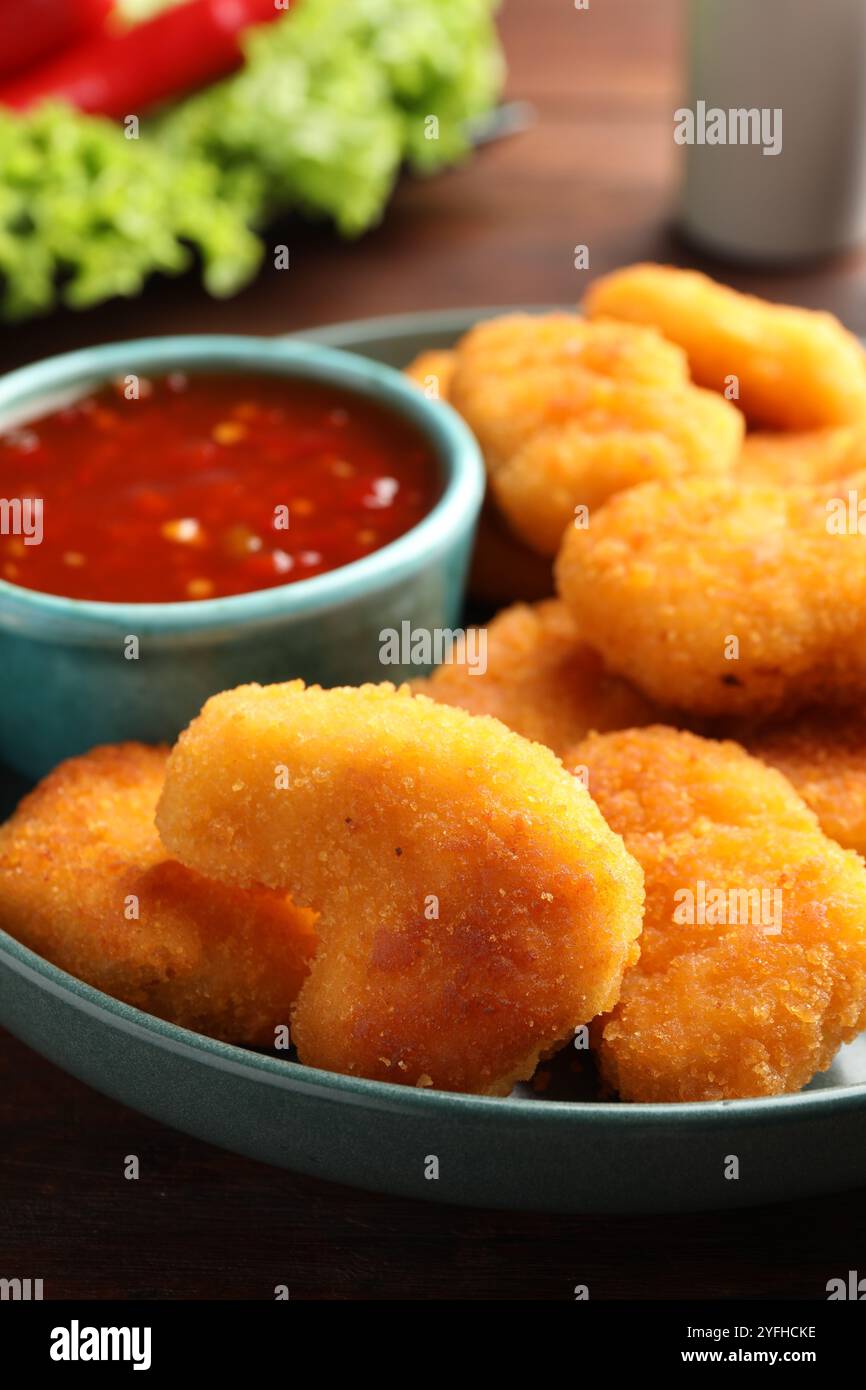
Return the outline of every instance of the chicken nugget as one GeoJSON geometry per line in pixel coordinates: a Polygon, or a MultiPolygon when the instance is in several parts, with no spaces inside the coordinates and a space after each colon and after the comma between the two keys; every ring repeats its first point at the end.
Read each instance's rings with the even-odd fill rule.
{"type": "Polygon", "coordinates": [[[563,367],[611,380],[667,390],[688,384],[690,379],[686,353],[652,328],[624,326],[613,318],[593,324],[574,312],[555,312],[544,314],[511,314],[483,320],[465,334],[456,347],[456,370],[461,391],[469,386],[468,378],[476,374],[504,377],[519,376],[529,369],[547,366],[563,367]]]}
{"type": "MultiPolygon", "coordinates": [[[[513,534],[488,495],[481,512],[476,533],[468,584],[469,596],[480,602],[498,604],[521,600],[530,601],[548,596],[553,593],[553,575],[550,560],[527,546],[513,534]]],[[[456,352],[449,350],[429,350],[422,353],[405,368],[405,373],[422,386],[428,396],[448,401],[451,383],[456,364],[456,352]]]]}
{"type": "Polygon", "coordinates": [[[866,1027],[866,869],[858,856],[829,840],[785,778],[738,747],[660,726],[589,737],[572,751],[565,764],[588,771],[588,788],[611,827],[619,832],[645,872],[646,908],[639,960],[626,973],[619,1003],[591,1029],[603,1078],[624,1100],[656,1102],[718,1100],[796,1091],[829,1065],[838,1047],[866,1027]]]}
{"type": "Polygon", "coordinates": [[[579,640],[573,618],[561,600],[552,599],[532,605],[517,604],[497,614],[486,630],[486,670],[474,670],[468,660],[440,666],[428,679],[415,682],[412,687],[439,702],[495,717],[525,738],[545,744],[560,755],[592,730],[604,731],[656,722],[660,713],[622,679],[608,674],[597,652],[579,640]]]}
{"type": "Polygon", "coordinates": [[[440,349],[432,349],[421,353],[404,369],[405,374],[421,386],[428,398],[448,401],[456,360],[455,354],[452,350],[440,349]]]}
{"type": "Polygon", "coordinates": [[[537,319],[522,315],[482,323],[460,341],[450,398],[475,433],[484,453],[493,496],[513,533],[540,554],[553,555],[577,507],[594,508],[616,491],[651,477],[677,476],[689,472],[728,473],[739,455],[744,431],[743,417],[728,401],[690,385],[682,356],[651,331],[610,323],[587,324],[575,316],[555,315],[537,319]]]}
{"type": "MultiPolygon", "coordinates": [[[[469,596],[480,602],[498,604],[521,600],[530,601],[549,596],[553,591],[553,575],[550,560],[527,546],[514,535],[488,495],[481,512],[476,533],[468,585],[469,596]]],[[[405,368],[405,373],[423,387],[427,396],[448,401],[451,383],[456,364],[456,352],[449,350],[429,350],[422,353],[405,368]]]]}
{"type": "Polygon", "coordinates": [[[781,771],[816,815],[825,833],[844,847],[854,849],[866,857],[866,716],[860,711],[833,711],[820,710],[806,712],[770,729],[735,732],[736,736],[753,755],[781,771]]]}
{"type": "Polygon", "coordinates": [[[525,543],[544,556],[556,555],[565,530],[582,510],[589,515],[614,494],[650,480],[668,481],[693,473],[727,475],[742,437],[742,420],[733,413],[718,410],[719,400],[710,393],[690,390],[687,396],[656,396],[647,392],[633,393],[624,415],[604,413],[538,432],[491,476],[491,491],[503,512],[525,543]]]}
{"type": "Polygon", "coordinates": [[[170,859],[159,840],[153,817],[164,779],[168,750],[130,743],[99,748],[58,765],[22,802],[0,831],[0,925],[17,939],[64,970],[111,995],[168,1021],[230,1042],[273,1047],[275,1026],[288,1024],[291,1005],[305,976],[315,947],[314,914],[292,907],[283,894],[259,887],[243,890],[213,883],[170,859]]]}
{"type": "Polygon", "coordinates": [[[641,873],[585,792],[548,750],[524,741],[493,719],[477,718],[389,685],[323,690],[296,682],[268,687],[246,686],[210,699],[173,750],[157,819],[165,845],[191,868],[242,887],[258,881],[285,890],[317,911],[318,952],[293,1014],[293,1034],[301,1061],[314,1067],[407,1084],[503,1095],[579,1025],[616,1002],[623,969],[636,955],[642,904],[641,873]]]}
{"type": "Polygon", "coordinates": [[[809,486],[840,478],[866,467],[866,431],[853,427],[840,427],[804,432],[754,432],[746,435],[736,471],[747,483],[809,486]]]}
{"type": "Polygon", "coordinates": [[[806,430],[851,423],[866,417],[866,355],[859,341],[830,313],[777,304],[738,292],[698,272],[653,264],[636,264],[602,277],[592,284],[581,306],[590,318],[605,317],[657,328],[666,338],[685,349],[695,382],[722,393],[735,377],[738,384],[738,403],[752,425],[767,428],[806,430]]]}
{"type": "Polygon", "coordinates": [[[568,531],[555,567],[559,591],[575,617],[580,637],[598,649],[609,669],[629,679],[652,700],[701,715],[770,714],[821,704],[850,705],[866,690],[866,537],[849,524],[847,493],[837,496],[835,484],[813,489],[750,486],[708,479],[692,479],[674,484],[650,483],[615,496],[596,514],[589,529],[568,531]]]}

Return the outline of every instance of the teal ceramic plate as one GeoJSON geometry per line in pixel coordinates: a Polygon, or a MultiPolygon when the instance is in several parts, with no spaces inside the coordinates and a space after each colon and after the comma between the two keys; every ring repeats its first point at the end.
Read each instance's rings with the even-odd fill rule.
{"type": "MultiPolygon", "coordinates": [[[[348,1078],[213,1041],[134,1010],[63,973],[0,931],[0,1022],[40,1053],[99,1090],[169,1125],[216,1144],[276,1165],[347,1184],[412,1197],[484,1207],[562,1211],[655,1212],[731,1207],[842,1190],[866,1183],[866,1035],[839,1054],[832,1068],[798,1096],[690,1105],[626,1105],[595,1101],[588,1066],[569,1050],[553,1065],[543,1094],[526,1087],[507,1099],[469,1097],[348,1078]]],[[[400,366],[425,347],[447,345],[478,318],[497,309],[407,316],[332,327],[305,336],[400,366]]],[[[9,781],[2,789],[9,805],[22,787],[9,781]]]]}

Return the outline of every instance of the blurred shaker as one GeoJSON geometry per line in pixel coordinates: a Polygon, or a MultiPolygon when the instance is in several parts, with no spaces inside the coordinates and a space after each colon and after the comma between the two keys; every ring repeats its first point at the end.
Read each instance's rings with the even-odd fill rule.
{"type": "Polygon", "coordinates": [[[686,148],[682,219],[685,231],[717,254],[744,259],[795,260],[837,251],[866,238],[866,0],[689,0],[688,88],[685,105],[675,113],[674,139],[686,148]]]}

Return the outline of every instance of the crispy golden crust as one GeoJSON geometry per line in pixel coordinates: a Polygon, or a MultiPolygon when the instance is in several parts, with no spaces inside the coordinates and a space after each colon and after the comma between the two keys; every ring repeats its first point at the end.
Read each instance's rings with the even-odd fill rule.
{"type": "Polygon", "coordinates": [[[793,485],[810,486],[843,477],[866,466],[866,432],[848,426],[803,432],[754,432],[746,435],[736,472],[747,484],[793,485]]]}
{"type": "Polygon", "coordinates": [[[621,834],[646,874],[646,908],[639,961],[626,973],[618,1006],[593,1029],[603,1079],[625,1100],[658,1102],[729,1099],[798,1090],[866,1025],[866,871],[859,857],[831,842],[784,778],[732,743],[718,743],[660,726],[590,737],[572,751],[565,765],[588,770],[588,787],[609,824],[621,834]]]}
{"type": "Polygon", "coordinates": [[[519,518],[520,533],[540,556],[555,556],[566,528],[575,521],[578,506],[592,512],[614,493],[650,480],[677,478],[683,471],[683,450],[670,436],[658,431],[639,434],[627,427],[598,434],[588,433],[581,422],[542,430],[505,462],[492,481],[491,490],[506,516],[519,518]]]}
{"type": "Polygon", "coordinates": [[[866,718],[861,711],[839,712],[815,711],[798,716],[779,726],[763,731],[746,731],[736,734],[752,754],[781,771],[816,815],[825,833],[845,847],[853,848],[866,857],[866,718]]]}
{"type": "Polygon", "coordinates": [[[654,477],[671,477],[690,472],[728,473],[739,453],[745,428],[741,414],[724,399],[690,384],[683,354],[651,330],[601,321],[590,324],[573,315],[557,314],[541,317],[521,315],[487,321],[474,328],[458,344],[450,398],[478,437],[485,457],[492,494],[513,533],[541,555],[553,555],[577,507],[595,508],[617,490],[654,477]]]}
{"type": "Polygon", "coordinates": [[[315,944],[312,914],[293,908],[282,895],[259,887],[246,891],[212,883],[168,858],[154,826],[154,813],[163,782],[168,750],[126,744],[101,748],[61,764],[28,795],[0,831],[0,924],[20,941],[73,975],[126,1002],[181,1025],[231,1042],[273,1046],[275,1026],[289,1023],[290,1007],[305,975],[315,944]]]}
{"type": "Polygon", "coordinates": [[[279,686],[247,686],[212,698],[173,750],[157,820],[164,841],[183,861],[215,878],[242,886],[259,880],[317,908],[318,953],[295,1010],[293,1029],[300,1057],[307,1065],[402,1083],[498,1094],[532,1073],[540,1057],[617,998],[623,967],[635,956],[642,901],[641,873],[583,790],[549,751],[523,741],[494,720],[478,719],[386,685],[324,691],[295,682],[279,686]]]}
{"type": "Polygon", "coordinates": [[[829,313],[769,303],[717,283],[699,272],[652,264],[638,264],[618,270],[592,283],[582,306],[590,318],[605,317],[654,327],[686,351],[695,382],[721,393],[733,375],[739,382],[739,405],[753,426],[805,431],[850,423],[866,417],[866,356],[859,342],[829,313]]]}
{"type": "MultiPolygon", "coordinates": [[[[515,536],[488,495],[481,513],[476,534],[468,586],[470,595],[480,602],[501,604],[519,600],[530,601],[548,596],[553,593],[553,574],[550,559],[527,546],[515,536]]],[[[448,400],[456,362],[456,352],[447,350],[429,350],[422,353],[405,368],[405,373],[423,387],[428,396],[448,400]]]]}
{"type": "Polygon", "coordinates": [[[650,699],[702,715],[769,714],[823,703],[851,705],[866,688],[866,535],[838,533],[828,514],[828,501],[837,491],[831,484],[814,490],[749,486],[695,479],[673,485],[649,484],[616,496],[598,513],[588,531],[569,531],[555,566],[559,591],[574,615],[580,635],[600,651],[610,669],[633,681],[650,699]]]}
{"type": "MultiPolygon", "coordinates": [[[[553,591],[553,574],[550,559],[527,546],[512,533],[489,495],[479,518],[468,585],[470,595],[480,602],[501,604],[519,600],[530,601],[549,596],[553,591]]],[[[405,368],[405,373],[423,387],[428,396],[448,401],[456,362],[456,352],[449,350],[429,350],[422,353],[405,368]]]]}
{"type": "Polygon", "coordinates": [[[551,599],[533,605],[517,604],[497,614],[487,629],[487,670],[482,674],[472,674],[468,663],[440,666],[428,680],[415,682],[413,687],[440,703],[459,706],[472,713],[492,715],[525,738],[543,743],[560,755],[593,729],[603,731],[644,724],[659,719],[658,711],[624,681],[607,673],[597,653],[578,639],[574,621],[562,601],[551,599]]]}
{"type": "Polygon", "coordinates": [[[419,385],[430,398],[448,400],[456,361],[455,354],[452,350],[431,349],[421,353],[404,369],[406,374],[419,385]]]}

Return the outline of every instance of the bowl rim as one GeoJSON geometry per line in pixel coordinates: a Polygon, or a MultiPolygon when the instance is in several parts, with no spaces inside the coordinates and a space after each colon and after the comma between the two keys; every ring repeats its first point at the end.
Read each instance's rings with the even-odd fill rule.
{"type": "Polygon", "coordinates": [[[291,1091],[301,1090],[327,1100],[391,1111],[454,1113],[483,1122],[495,1112],[518,1123],[567,1125],[588,1122],[659,1128],[672,1124],[700,1129],[715,1124],[784,1123],[817,1110],[825,1115],[866,1105],[866,1083],[772,1096],[701,1102],[643,1102],[555,1101],[478,1095],[427,1088],[416,1088],[315,1068],[219,1040],[169,1022],[107,994],[59,968],[0,927],[0,962],[76,1008],[98,1018],[104,1026],[119,1028],[165,1050],[179,1052],[203,1064],[246,1074],[248,1079],[291,1091]]]}
{"type": "Polygon", "coordinates": [[[80,628],[136,631],[145,626],[150,632],[195,633],[263,619],[319,613],[345,601],[348,589],[355,601],[397,584],[446,550],[467,521],[474,525],[483,499],[485,476],[479,445],[461,417],[444,401],[430,399],[397,369],[351,352],[321,344],[301,334],[272,338],[235,334],[166,335],[119,341],[57,354],[0,376],[0,412],[90,377],[105,381],[134,364],[144,370],[165,370],[233,364],[241,370],[272,369],[271,374],[330,383],[373,400],[413,423],[433,448],[445,475],[442,493],[427,514],[409,530],[371,554],[307,579],[224,597],[163,603],[110,602],[75,598],[29,589],[0,578],[0,604],[20,621],[69,619],[80,628]]]}

